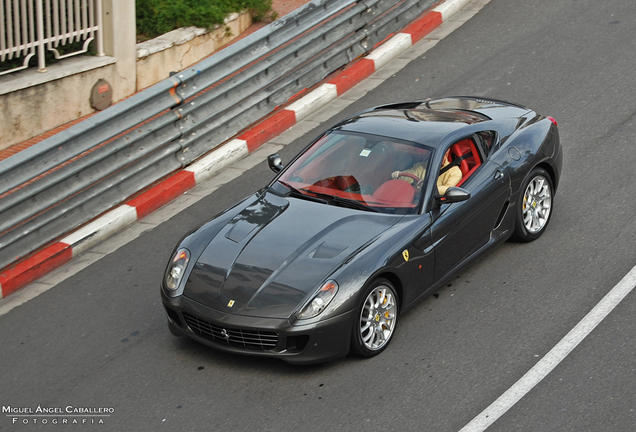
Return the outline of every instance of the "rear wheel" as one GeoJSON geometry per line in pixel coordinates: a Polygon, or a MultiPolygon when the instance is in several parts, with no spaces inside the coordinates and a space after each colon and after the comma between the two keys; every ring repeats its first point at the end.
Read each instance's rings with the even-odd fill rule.
{"type": "Polygon", "coordinates": [[[516,223],[514,235],[515,239],[527,242],[535,240],[541,236],[545,230],[549,222],[552,212],[552,204],[554,192],[552,181],[550,177],[544,169],[540,168],[535,168],[529,175],[522,188],[522,194],[518,205],[516,223]]]}
{"type": "Polygon", "coordinates": [[[357,311],[352,332],[352,352],[364,357],[372,357],[382,352],[390,342],[396,327],[398,311],[398,299],[393,285],[387,279],[376,279],[365,291],[357,311]]]}

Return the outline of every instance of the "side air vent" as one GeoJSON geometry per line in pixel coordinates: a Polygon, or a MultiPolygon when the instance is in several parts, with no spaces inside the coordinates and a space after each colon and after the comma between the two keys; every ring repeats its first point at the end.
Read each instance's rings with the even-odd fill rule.
{"type": "Polygon", "coordinates": [[[506,215],[509,208],[510,204],[509,202],[506,202],[503,207],[498,217],[495,225],[493,229],[493,231],[498,229],[506,215]]]}

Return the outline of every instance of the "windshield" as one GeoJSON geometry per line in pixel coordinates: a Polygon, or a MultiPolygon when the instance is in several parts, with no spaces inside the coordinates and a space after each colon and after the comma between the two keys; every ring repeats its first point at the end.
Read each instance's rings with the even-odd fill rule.
{"type": "Polygon", "coordinates": [[[416,212],[421,198],[421,193],[427,177],[431,148],[418,144],[375,135],[335,131],[324,136],[311,146],[303,155],[290,165],[280,177],[279,182],[296,194],[301,194],[311,198],[319,197],[322,202],[338,205],[348,205],[353,207],[386,213],[410,214],[416,212]]]}

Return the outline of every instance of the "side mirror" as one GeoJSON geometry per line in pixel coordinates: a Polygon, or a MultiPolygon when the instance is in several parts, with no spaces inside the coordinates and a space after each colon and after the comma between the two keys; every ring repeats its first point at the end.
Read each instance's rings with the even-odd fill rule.
{"type": "Polygon", "coordinates": [[[468,191],[462,188],[458,187],[449,187],[446,192],[442,197],[437,197],[437,202],[440,204],[447,204],[465,201],[469,199],[471,195],[468,191]]]}
{"type": "Polygon", "coordinates": [[[283,168],[282,161],[281,157],[277,154],[271,154],[273,155],[269,155],[267,159],[269,168],[276,173],[280,172],[283,168]]]}

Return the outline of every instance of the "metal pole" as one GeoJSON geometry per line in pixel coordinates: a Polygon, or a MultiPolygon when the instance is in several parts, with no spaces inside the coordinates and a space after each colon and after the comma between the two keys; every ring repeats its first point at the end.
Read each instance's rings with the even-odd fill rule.
{"type": "Polygon", "coordinates": [[[42,0],[35,0],[36,4],[36,25],[37,29],[38,51],[38,72],[43,73],[47,72],[45,62],[44,28],[43,11],[42,0]]]}
{"type": "Polygon", "coordinates": [[[97,32],[97,56],[105,56],[104,50],[103,43],[103,29],[102,6],[102,0],[94,0],[96,7],[96,15],[98,31],[97,32]]]}

